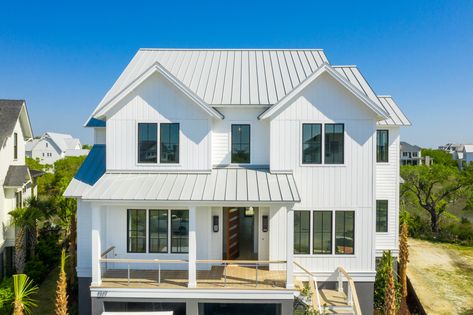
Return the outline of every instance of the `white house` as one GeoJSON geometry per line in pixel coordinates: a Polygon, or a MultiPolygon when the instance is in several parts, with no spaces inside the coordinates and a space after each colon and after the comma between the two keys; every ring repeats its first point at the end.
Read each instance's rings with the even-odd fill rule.
{"type": "Polygon", "coordinates": [[[0,231],[0,279],[6,275],[11,274],[13,266],[13,258],[15,239],[15,228],[10,224],[11,220],[9,212],[18,207],[22,207],[26,199],[33,194],[33,179],[28,168],[25,164],[25,141],[33,137],[25,101],[23,100],[0,100],[0,221],[2,227],[0,231]]]}
{"type": "Polygon", "coordinates": [[[386,249],[398,254],[399,162],[400,126],[411,125],[390,96],[377,96],[356,66],[330,66],[323,50],[198,50],[140,49],[85,124],[94,130],[96,144],[64,194],[78,199],[78,244],[79,314],[99,314],[118,311],[172,311],[176,314],[216,314],[233,312],[253,314],[292,314],[295,297],[299,298],[302,281],[315,287],[311,302],[318,310],[368,314],[372,312],[376,259],[386,249]]]}
{"type": "Polygon", "coordinates": [[[79,139],[75,138],[68,134],[55,133],[51,132],[46,132],[39,138],[28,141],[26,145],[26,155],[34,159],[38,159],[43,164],[54,164],[54,162],[67,156],[79,156],[88,154],[89,150],[83,149],[79,139]]]}
{"type": "Polygon", "coordinates": [[[412,145],[406,142],[401,142],[400,147],[401,157],[400,155],[401,161],[401,165],[422,165],[424,160],[422,156],[421,151],[422,150],[419,146],[415,145],[412,145]]]}

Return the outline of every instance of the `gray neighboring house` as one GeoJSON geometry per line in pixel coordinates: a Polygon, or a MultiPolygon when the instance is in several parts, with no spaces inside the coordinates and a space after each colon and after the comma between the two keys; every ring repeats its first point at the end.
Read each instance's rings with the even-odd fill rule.
{"type": "Polygon", "coordinates": [[[400,144],[400,150],[401,154],[400,155],[401,165],[422,165],[423,163],[423,159],[421,155],[421,149],[420,147],[416,145],[412,145],[406,142],[401,141],[400,144]]]}

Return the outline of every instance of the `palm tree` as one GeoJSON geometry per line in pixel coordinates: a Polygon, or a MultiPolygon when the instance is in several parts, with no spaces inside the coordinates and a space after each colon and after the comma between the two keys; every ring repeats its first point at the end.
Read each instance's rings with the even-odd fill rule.
{"type": "Polygon", "coordinates": [[[46,215],[47,210],[47,206],[45,202],[41,201],[38,197],[32,197],[27,200],[27,222],[26,232],[28,236],[29,250],[30,257],[34,256],[38,238],[38,224],[46,215]]]}
{"type": "Polygon", "coordinates": [[[402,288],[402,297],[405,298],[407,297],[407,266],[409,254],[408,243],[408,227],[407,222],[403,222],[401,226],[400,240],[399,249],[399,257],[400,261],[399,266],[399,272],[400,280],[402,288]]]}
{"type": "Polygon", "coordinates": [[[68,315],[68,307],[67,284],[67,279],[65,269],[66,256],[65,249],[63,249],[61,255],[61,262],[59,278],[57,282],[56,298],[55,311],[56,315],[68,315]]]}
{"type": "Polygon", "coordinates": [[[24,274],[17,274],[13,276],[14,292],[14,310],[13,315],[19,315],[30,314],[32,308],[37,306],[36,301],[30,297],[38,292],[38,288],[28,276],[24,274]]]}
{"type": "Polygon", "coordinates": [[[387,269],[388,277],[386,285],[385,296],[385,303],[384,314],[387,315],[395,315],[396,313],[396,291],[393,272],[392,259],[391,251],[387,251],[387,269]]]}
{"type": "Polygon", "coordinates": [[[27,224],[27,208],[17,208],[9,213],[12,218],[11,224],[15,226],[15,267],[17,273],[23,273],[25,265],[26,252],[25,243],[25,236],[27,224]]]}

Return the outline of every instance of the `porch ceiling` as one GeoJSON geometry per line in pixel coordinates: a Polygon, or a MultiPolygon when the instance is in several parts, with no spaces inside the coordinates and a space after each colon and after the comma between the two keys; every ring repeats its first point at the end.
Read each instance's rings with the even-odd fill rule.
{"type": "Polygon", "coordinates": [[[85,195],[82,199],[89,200],[120,200],[161,201],[187,201],[210,202],[216,201],[237,202],[300,202],[300,197],[292,174],[272,174],[266,169],[215,169],[209,173],[183,173],[179,172],[169,173],[140,174],[136,173],[128,174],[106,173],[100,179],[85,195]]]}

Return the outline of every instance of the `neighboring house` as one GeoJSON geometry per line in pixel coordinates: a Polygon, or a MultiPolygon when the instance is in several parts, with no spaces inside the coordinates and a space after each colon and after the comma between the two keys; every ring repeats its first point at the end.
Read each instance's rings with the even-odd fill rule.
{"type": "Polygon", "coordinates": [[[316,282],[321,291],[313,291],[321,302],[320,311],[353,312],[360,307],[365,315],[372,313],[376,260],[387,249],[398,255],[399,173],[400,127],[411,124],[390,96],[377,96],[356,66],[331,66],[322,50],[188,50],[140,49],[85,124],[94,130],[96,143],[64,194],[77,199],[78,243],[79,314],[123,311],[172,311],[176,314],[226,314],[230,308],[234,313],[263,314],[291,314],[303,281],[316,282]],[[344,282],[345,293],[335,290],[339,279],[344,282]],[[359,295],[351,304],[354,287],[359,295]],[[345,270],[354,282],[347,281],[345,270]]]}
{"type": "Polygon", "coordinates": [[[401,165],[422,165],[423,163],[423,158],[421,154],[421,150],[422,150],[419,146],[415,145],[412,145],[406,142],[401,142],[400,147],[401,154],[400,155],[401,161],[401,165]]]}
{"type": "Polygon", "coordinates": [[[28,141],[26,145],[26,155],[34,159],[38,159],[43,164],[53,164],[58,160],[68,156],[79,156],[88,154],[89,150],[84,149],[83,150],[79,139],[75,138],[68,134],[63,134],[50,132],[46,132],[39,138],[28,141]]]}
{"type": "Polygon", "coordinates": [[[463,144],[462,164],[470,164],[473,160],[473,144],[465,144],[464,146],[463,144]]]}
{"type": "Polygon", "coordinates": [[[29,139],[33,136],[25,101],[23,100],[0,100],[0,220],[1,224],[0,235],[0,278],[12,273],[13,269],[13,257],[15,241],[15,228],[10,224],[11,220],[9,212],[19,207],[24,207],[26,199],[35,193],[33,186],[34,182],[33,177],[25,163],[25,141],[29,139]]]}

